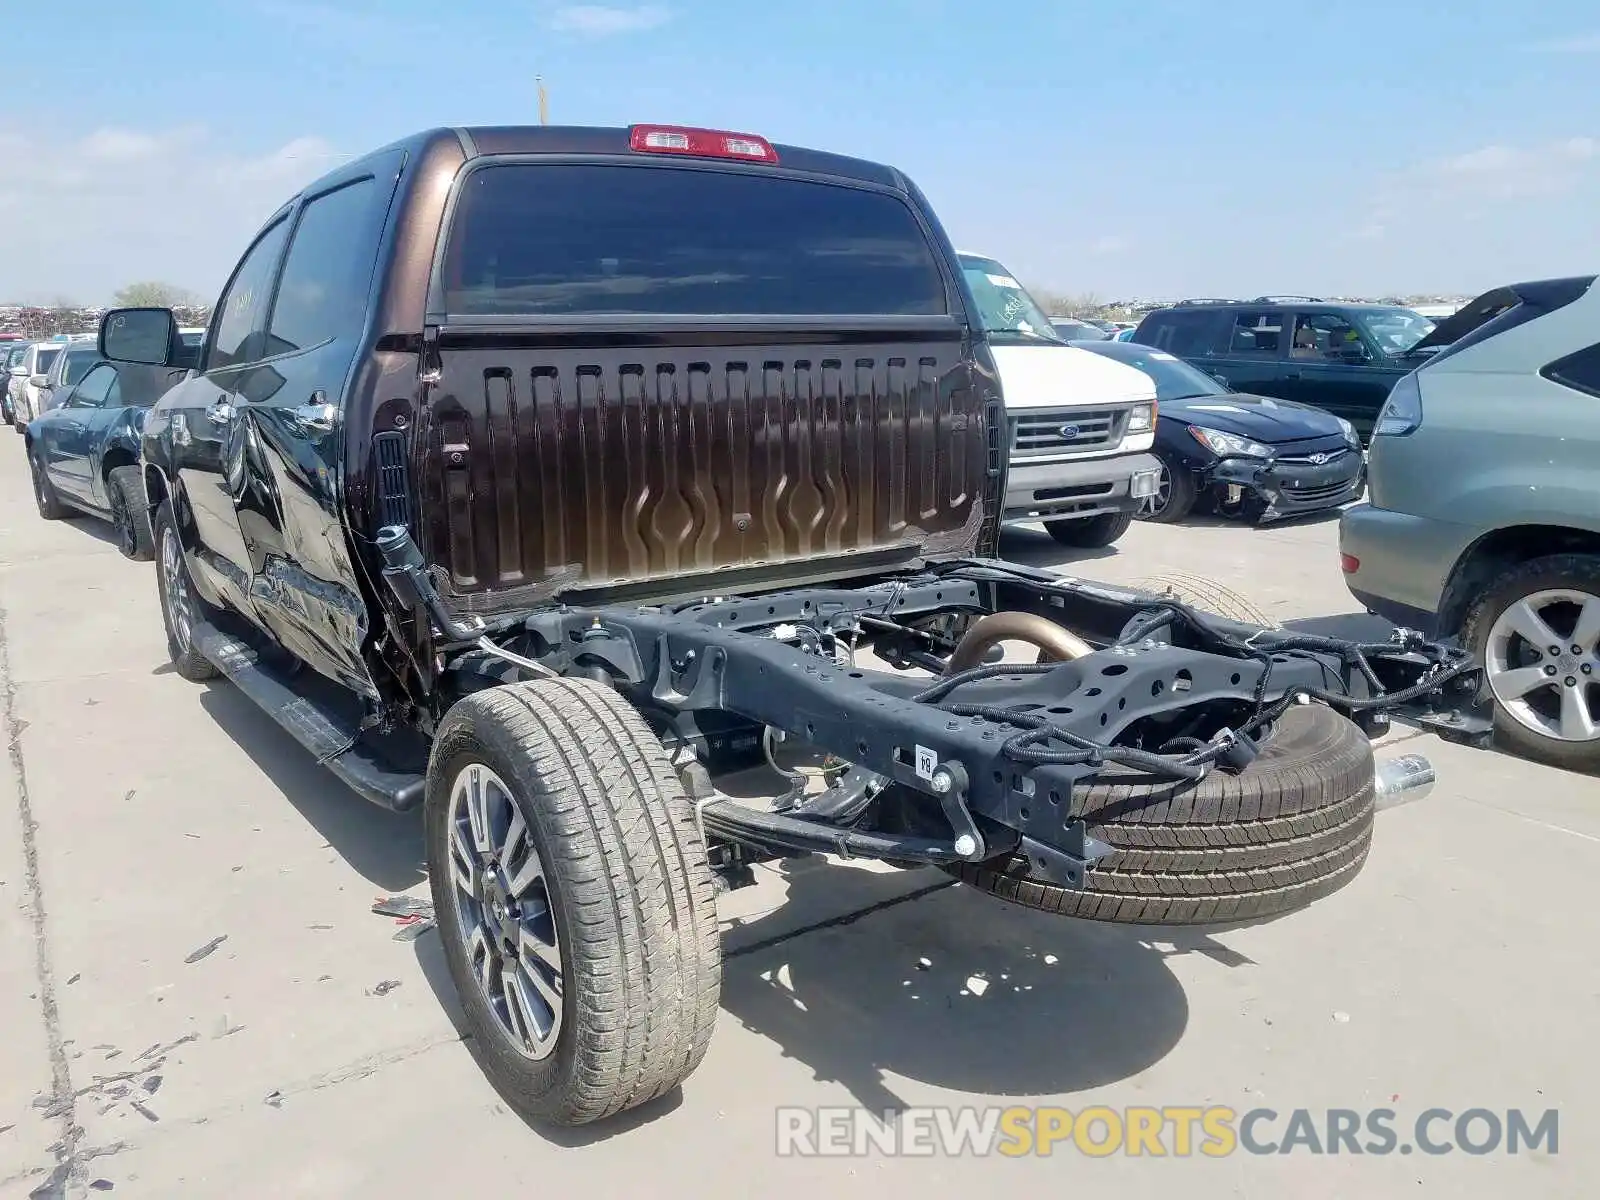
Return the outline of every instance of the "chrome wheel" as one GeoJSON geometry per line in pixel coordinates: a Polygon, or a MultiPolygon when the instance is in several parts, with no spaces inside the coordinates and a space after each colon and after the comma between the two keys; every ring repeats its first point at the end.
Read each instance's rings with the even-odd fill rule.
{"type": "Polygon", "coordinates": [[[1492,624],[1485,649],[1486,676],[1495,699],[1508,716],[1535,733],[1564,742],[1589,742],[1600,738],[1600,597],[1578,589],[1539,590],[1512,603],[1492,624]]]}
{"type": "Polygon", "coordinates": [[[561,1030],[563,1007],[562,958],[545,868],[529,829],[506,784],[487,766],[472,764],[460,770],[451,786],[448,815],[449,857],[456,931],[483,999],[509,1042],[530,1060],[544,1059],[554,1050],[561,1030]]]}
{"type": "Polygon", "coordinates": [[[1156,494],[1141,500],[1138,515],[1142,518],[1150,518],[1158,516],[1166,510],[1172,499],[1172,479],[1170,469],[1162,460],[1156,494]]]}
{"type": "Polygon", "coordinates": [[[191,647],[193,632],[193,610],[178,537],[171,525],[164,525],[162,529],[160,560],[161,585],[165,599],[172,636],[176,645],[177,657],[187,654],[191,647]]]}

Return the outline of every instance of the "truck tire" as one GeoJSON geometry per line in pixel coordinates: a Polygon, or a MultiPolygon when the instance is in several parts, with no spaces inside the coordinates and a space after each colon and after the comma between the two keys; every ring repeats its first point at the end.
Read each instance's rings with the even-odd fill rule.
{"type": "Polygon", "coordinates": [[[1083,819],[1091,834],[1117,849],[1088,870],[1081,891],[1029,881],[1019,857],[946,868],[965,883],[1004,900],[1037,910],[1116,923],[1185,925],[1259,918],[1299,908],[1335,891],[1355,877],[1368,855],[1375,813],[1374,763],[1370,742],[1353,723],[1322,705],[1301,705],[1286,711],[1256,761],[1236,776],[1213,771],[1195,785],[1118,781],[1113,769],[1072,796],[1063,820],[1083,819]]]}
{"type": "Polygon", "coordinates": [[[1518,565],[1492,582],[1467,614],[1462,641],[1484,665],[1484,698],[1494,701],[1494,736],[1496,743],[1521,756],[1569,770],[1592,773],[1600,770],[1600,647],[1594,622],[1600,619],[1600,554],[1562,554],[1535,559],[1518,565]],[[1548,637],[1530,638],[1520,631],[1536,621],[1545,629],[1527,628],[1527,633],[1547,632],[1548,637]]]}
{"type": "Polygon", "coordinates": [[[153,556],[153,533],[142,471],[137,465],[114,468],[107,478],[107,491],[119,550],[125,557],[137,561],[149,561],[153,556]]]}
{"type": "Polygon", "coordinates": [[[30,448],[28,454],[28,462],[36,505],[40,517],[46,520],[60,520],[70,515],[70,510],[60,499],[44,468],[37,451],[30,448]]]}
{"type": "Polygon", "coordinates": [[[457,701],[440,725],[428,769],[425,822],[431,887],[449,971],[459,992],[474,1055],[498,1091],[525,1116],[569,1127],[601,1120],[670,1092],[694,1071],[706,1053],[718,1013],[721,979],[720,940],[711,873],[695,813],[660,743],[635,710],[610,688],[588,680],[548,679],[491,688],[457,701]]]}
{"type": "Polygon", "coordinates": [[[1280,626],[1277,621],[1237,591],[1206,577],[1180,572],[1167,572],[1143,578],[1129,585],[1135,589],[1169,597],[1192,607],[1229,620],[1275,629],[1280,626]]]}
{"type": "Polygon", "coordinates": [[[190,682],[204,682],[218,677],[219,670],[195,648],[193,634],[196,623],[205,617],[203,602],[197,594],[183,555],[177,529],[172,519],[170,503],[162,503],[154,521],[153,536],[157,554],[157,582],[170,659],[177,673],[190,682]]]}
{"type": "Polygon", "coordinates": [[[1064,518],[1045,521],[1045,528],[1052,538],[1062,545],[1085,549],[1104,548],[1116,542],[1132,525],[1135,514],[1131,511],[1124,513],[1106,513],[1086,518],[1064,518]]]}

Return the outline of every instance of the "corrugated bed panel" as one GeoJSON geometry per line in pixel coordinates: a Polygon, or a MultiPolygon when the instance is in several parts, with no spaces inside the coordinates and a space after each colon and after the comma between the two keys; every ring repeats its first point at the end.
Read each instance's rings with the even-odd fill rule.
{"type": "Polygon", "coordinates": [[[783,348],[782,357],[752,347],[718,355],[703,350],[623,352],[605,363],[596,351],[450,350],[431,400],[426,483],[433,494],[430,557],[447,568],[452,591],[466,593],[541,585],[621,582],[895,545],[964,528],[982,489],[986,463],[976,398],[956,344],[929,344],[923,354],[914,347],[783,348]]]}

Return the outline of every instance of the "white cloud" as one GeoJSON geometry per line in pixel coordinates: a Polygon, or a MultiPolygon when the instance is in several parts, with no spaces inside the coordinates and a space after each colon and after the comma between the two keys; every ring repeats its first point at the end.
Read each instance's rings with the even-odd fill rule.
{"type": "Polygon", "coordinates": [[[183,130],[164,135],[158,135],[142,131],[118,128],[103,128],[95,131],[82,140],[79,149],[83,157],[91,161],[114,164],[134,162],[159,156],[179,143],[184,137],[183,130]]]}
{"type": "Polygon", "coordinates": [[[0,302],[68,299],[83,303],[105,302],[117,288],[134,279],[161,279],[209,296],[221,283],[261,221],[304,185],[346,158],[321,138],[306,135],[250,155],[227,150],[233,139],[211,136],[202,128],[185,126],[165,129],[106,127],[46,139],[20,128],[0,128],[0,144],[8,161],[29,163],[27,172],[0,173],[0,259],[7,267],[0,302]]]}
{"type": "Polygon", "coordinates": [[[1591,32],[1569,35],[1533,43],[1526,48],[1538,53],[1561,54],[1593,54],[1600,53],[1600,32],[1591,32]]]}
{"type": "Polygon", "coordinates": [[[1340,269],[1352,277],[1352,285],[1408,291],[1434,289],[1479,290],[1515,278],[1539,278],[1590,269],[1600,258],[1600,243],[1590,214],[1600,199],[1600,138],[1576,133],[1563,138],[1521,143],[1496,142],[1429,159],[1379,179],[1366,195],[1345,210],[1342,242],[1350,256],[1340,269]],[[1367,284],[1353,278],[1359,262],[1367,284]]]}
{"type": "Polygon", "coordinates": [[[599,5],[579,5],[559,9],[551,16],[550,25],[554,30],[592,37],[603,37],[643,31],[658,27],[670,20],[672,14],[666,9],[656,5],[632,7],[618,7],[599,5]]]}
{"type": "Polygon", "coordinates": [[[1427,160],[1384,180],[1374,201],[1368,227],[1404,223],[1397,219],[1409,213],[1468,209],[1511,202],[1548,201],[1600,182],[1600,139],[1588,136],[1576,136],[1534,145],[1491,144],[1457,154],[1427,160]]]}

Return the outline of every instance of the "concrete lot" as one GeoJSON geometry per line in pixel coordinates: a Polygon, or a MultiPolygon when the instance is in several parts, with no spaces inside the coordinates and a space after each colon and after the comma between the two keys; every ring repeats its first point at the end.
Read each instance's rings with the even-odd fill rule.
{"type": "MultiPolygon", "coordinates": [[[[1058,1192],[1079,1183],[1126,1197],[1413,1197],[1421,1184],[1468,1197],[1595,1195],[1600,1179],[1587,1136],[1597,1120],[1597,921],[1587,886],[1600,874],[1600,788],[1591,780],[1423,739],[1443,778],[1430,799],[1384,812],[1368,867],[1349,888],[1304,912],[1256,927],[1203,931],[1119,928],[1049,918],[1008,907],[929,875],[825,867],[765,872],[761,886],[727,897],[724,1019],[707,1062],[679,1097],[608,1129],[577,1134],[533,1131],[510,1114],[483,1080],[457,1033],[435,934],[407,944],[368,906],[381,893],[424,893],[418,825],[357,801],[227,685],[191,686],[168,670],[150,564],[124,562],[90,519],[48,524],[35,517],[18,444],[0,430],[0,666],[10,767],[0,779],[0,1196],[319,1197],[782,1195],[869,1197],[1058,1192]],[[1402,1133],[1425,1108],[1560,1109],[1560,1153],[1190,1158],[1085,1157],[1066,1145],[1049,1158],[775,1158],[775,1107],[787,1105],[1001,1104],[1012,1098],[1047,1104],[1396,1109],[1402,1133]]],[[[1286,619],[1351,613],[1337,570],[1334,521],[1267,529],[1137,527],[1117,548],[1068,569],[1125,582],[1168,568],[1217,575],[1286,619]]],[[[1009,538],[1012,557],[1064,565],[1068,558],[1040,533],[1009,538]]]]}

